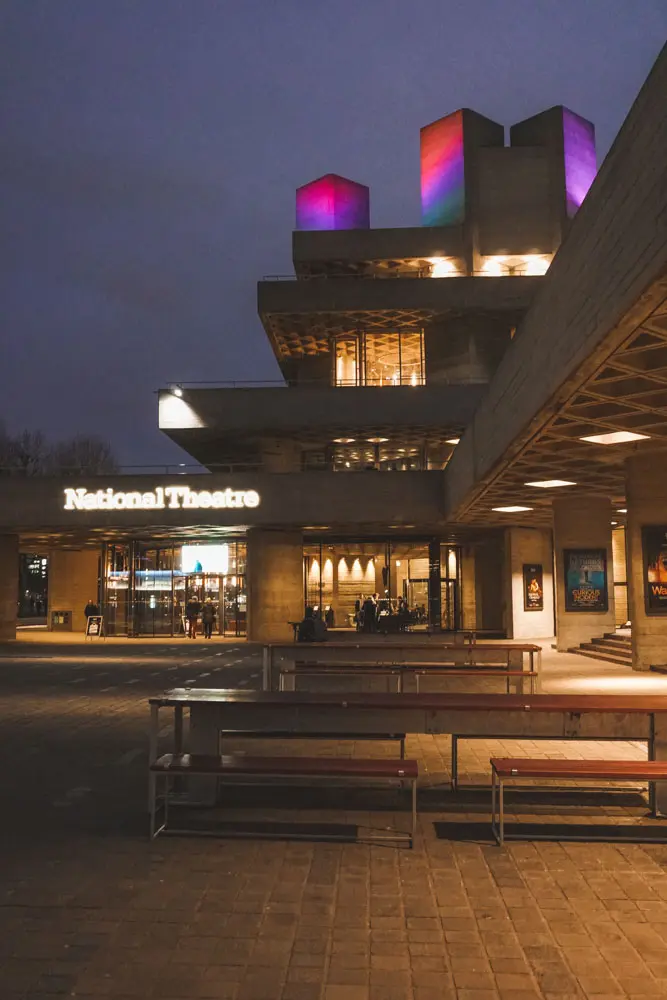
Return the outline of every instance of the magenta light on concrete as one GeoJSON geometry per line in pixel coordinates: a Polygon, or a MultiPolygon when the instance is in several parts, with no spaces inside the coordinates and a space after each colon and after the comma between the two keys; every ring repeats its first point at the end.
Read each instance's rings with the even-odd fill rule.
{"type": "Polygon", "coordinates": [[[421,186],[422,226],[447,226],[461,223],[464,219],[465,201],[463,112],[459,110],[424,127],[420,131],[421,186]]]}
{"type": "Polygon", "coordinates": [[[370,208],[369,187],[335,174],[328,174],[296,189],[296,230],[325,230],[368,229],[370,225],[370,208]]]}
{"type": "Polygon", "coordinates": [[[589,189],[596,174],[595,128],[592,123],[563,107],[563,128],[566,204],[567,216],[572,217],[576,213],[589,189]]]}

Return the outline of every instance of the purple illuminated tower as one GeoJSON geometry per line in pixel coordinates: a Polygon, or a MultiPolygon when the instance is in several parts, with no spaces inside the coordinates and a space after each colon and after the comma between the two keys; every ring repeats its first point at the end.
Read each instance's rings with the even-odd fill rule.
{"type": "Polygon", "coordinates": [[[569,218],[573,217],[580,206],[593,181],[596,174],[595,130],[592,123],[563,107],[563,138],[566,200],[566,211],[569,218]]]}
{"type": "Polygon", "coordinates": [[[463,111],[459,110],[424,127],[420,131],[421,185],[422,226],[445,226],[459,224],[464,220],[465,207],[464,144],[463,111]]]}
{"type": "Polygon", "coordinates": [[[296,230],[329,230],[368,229],[370,225],[370,199],[368,187],[336,174],[327,174],[298,188],[296,192],[296,230]]]}

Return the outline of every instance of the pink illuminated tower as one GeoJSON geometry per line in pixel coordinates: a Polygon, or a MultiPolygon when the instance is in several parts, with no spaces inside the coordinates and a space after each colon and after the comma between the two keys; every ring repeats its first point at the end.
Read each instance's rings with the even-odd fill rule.
{"type": "Polygon", "coordinates": [[[329,230],[368,229],[370,225],[370,196],[368,187],[336,174],[327,174],[298,188],[296,192],[296,230],[329,230]]]}

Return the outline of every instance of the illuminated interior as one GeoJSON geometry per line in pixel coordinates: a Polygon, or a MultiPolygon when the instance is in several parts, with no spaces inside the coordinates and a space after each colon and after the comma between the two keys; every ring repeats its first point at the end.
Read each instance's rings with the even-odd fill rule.
{"type": "Polygon", "coordinates": [[[483,257],[479,274],[483,276],[535,276],[544,275],[547,271],[553,258],[553,254],[525,254],[521,255],[495,255],[483,257]]]}
{"type": "Polygon", "coordinates": [[[429,617],[437,613],[429,599],[434,587],[440,587],[439,611],[443,629],[460,628],[460,552],[457,546],[440,545],[440,572],[430,577],[429,543],[418,540],[401,540],[355,541],[343,540],[335,543],[312,543],[304,546],[304,585],[305,605],[326,619],[329,627],[365,631],[360,615],[364,600],[371,595],[377,595],[379,613],[377,621],[378,631],[423,631],[429,626],[429,617]],[[399,609],[404,619],[399,623],[399,609]]]}
{"type": "Polygon", "coordinates": [[[423,332],[402,333],[352,334],[336,338],[334,353],[334,384],[338,386],[364,385],[369,386],[417,386],[425,384],[423,332]]]}

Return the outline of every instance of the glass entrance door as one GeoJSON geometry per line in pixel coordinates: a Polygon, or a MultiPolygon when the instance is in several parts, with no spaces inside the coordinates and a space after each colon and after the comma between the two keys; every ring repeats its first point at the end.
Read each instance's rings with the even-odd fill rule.
{"type": "Polygon", "coordinates": [[[245,576],[199,573],[181,577],[178,582],[178,590],[175,589],[174,608],[174,632],[183,634],[186,630],[186,623],[184,619],[186,603],[194,596],[202,606],[209,598],[215,607],[216,614],[214,634],[229,636],[240,636],[246,634],[246,601],[245,576]],[[177,613],[181,620],[177,622],[177,613]]]}

